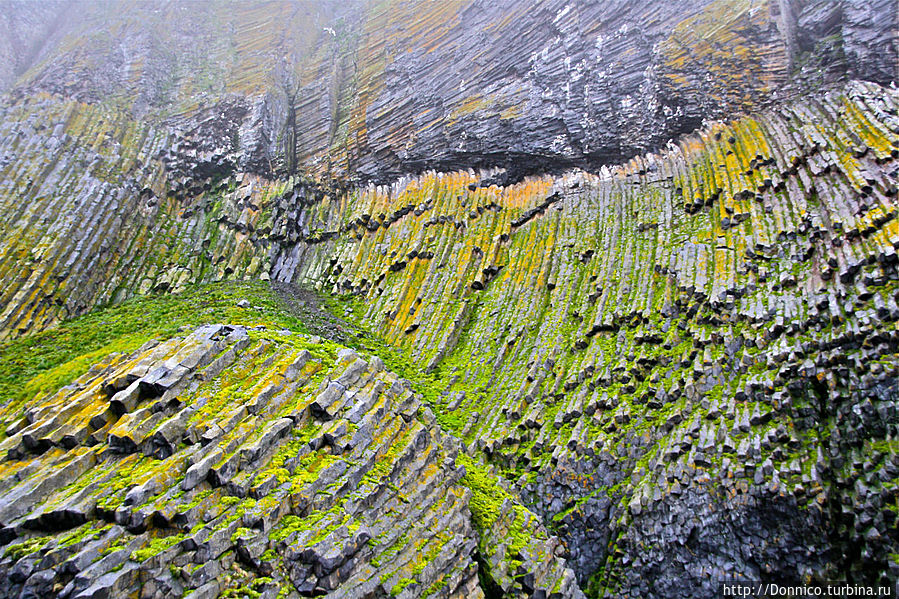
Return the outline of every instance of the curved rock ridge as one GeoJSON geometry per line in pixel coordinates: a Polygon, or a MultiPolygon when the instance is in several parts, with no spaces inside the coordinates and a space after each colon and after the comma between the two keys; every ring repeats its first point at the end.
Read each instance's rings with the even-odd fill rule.
{"type": "MultiPolygon", "coordinates": [[[[3,457],[0,496],[0,594],[7,596],[225,596],[457,597],[481,597],[476,558],[478,540],[468,508],[471,492],[459,484],[466,471],[454,463],[460,444],[440,431],[407,382],[386,371],[378,358],[363,359],[355,351],[292,332],[209,324],[170,340],[149,342],[133,353],[108,355],[70,385],[26,404],[23,417],[12,421],[0,446],[3,457]]],[[[496,533],[524,527],[535,535],[516,545],[504,537],[483,545],[499,552],[482,558],[507,592],[522,582],[548,596],[578,596],[573,575],[552,552],[553,541],[538,525],[516,522],[500,517],[496,533]]],[[[7,421],[19,411],[6,406],[0,417],[7,421]]],[[[501,513],[517,512],[510,503],[501,513]]]]}

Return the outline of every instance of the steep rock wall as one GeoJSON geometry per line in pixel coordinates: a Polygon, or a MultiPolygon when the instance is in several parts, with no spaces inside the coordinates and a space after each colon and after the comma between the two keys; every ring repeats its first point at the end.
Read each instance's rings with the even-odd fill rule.
{"type": "Polygon", "coordinates": [[[170,133],[129,120],[120,112],[74,102],[61,102],[45,96],[4,111],[0,157],[4,219],[0,230],[3,280],[8,283],[2,291],[3,336],[41,328],[66,317],[74,316],[93,306],[155,289],[180,288],[186,283],[221,279],[233,272],[239,276],[259,274],[264,256],[255,256],[254,244],[238,244],[246,238],[247,229],[239,223],[239,207],[227,214],[221,209],[210,219],[203,210],[213,209],[202,193],[191,207],[170,197],[163,162],[158,158],[172,138],[170,133]]]}
{"type": "MultiPolygon", "coordinates": [[[[840,92],[727,124],[713,124],[661,154],[650,154],[601,173],[531,178],[510,186],[498,186],[502,171],[462,172],[407,178],[391,186],[343,191],[296,179],[272,183],[249,175],[223,181],[193,197],[167,198],[142,215],[127,203],[93,202],[81,207],[78,193],[49,196],[34,190],[18,232],[30,232],[60,253],[54,260],[36,260],[35,274],[25,280],[14,266],[7,271],[8,319],[27,330],[64,315],[63,307],[45,298],[46,281],[67,280],[65,264],[96,260],[97,250],[60,224],[37,236],[38,214],[52,214],[93,234],[83,217],[106,223],[102,238],[132,243],[137,226],[152,252],[108,252],[105,275],[83,266],[71,271],[98,283],[73,287],[86,306],[115,297],[114,289],[176,289],[188,282],[260,275],[357,296],[360,321],[436,373],[436,384],[420,389],[437,412],[441,423],[465,441],[468,454],[500,466],[525,504],[565,540],[582,587],[623,596],[712,594],[716,580],[737,573],[748,578],[772,576],[854,577],[872,581],[895,577],[896,421],[896,212],[897,97],[893,91],[856,82],[840,92]],[[70,201],[72,213],[43,207],[42,203],[70,201]]],[[[119,163],[121,156],[103,151],[104,136],[91,129],[82,135],[95,140],[94,166],[119,163]]],[[[14,236],[8,236],[9,256],[27,260],[14,236]]],[[[90,173],[109,172],[114,183],[133,180],[117,167],[90,173]]],[[[53,138],[49,127],[15,139],[53,138]]],[[[137,189],[154,183],[152,168],[137,189]]],[[[75,114],[96,109],[72,103],[75,114]]]]}
{"type": "Polygon", "coordinates": [[[872,3],[793,0],[679,0],[675,2],[487,2],[479,0],[439,3],[407,0],[383,3],[341,2],[282,2],[251,4],[213,0],[187,6],[171,3],[160,7],[140,2],[73,2],[59,7],[68,15],[12,89],[16,97],[41,90],[90,103],[111,103],[184,133],[196,128],[204,109],[231,113],[227,121],[242,133],[216,139],[219,154],[236,153],[238,170],[285,173],[386,181],[409,172],[500,166],[508,169],[513,180],[532,173],[621,162],[698,127],[702,120],[734,115],[807,92],[848,75],[887,84],[896,77],[895,10],[888,0],[872,3]]]}
{"type": "Polygon", "coordinates": [[[41,51],[48,46],[65,19],[68,7],[60,0],[53,0],[39,3],[11,0],[5,4],[3,13],[0,17],[0,91],[7,91],[16,81],[41,55],[41,51]]]}
{"type": "Polygon", "coordinates": [[[276,261],[273,277],[311,282],[363,294],[365,319],[391,342],[442,373],[449,386],[438,400],[466,440],[517,479],[523,497],[567,532],[582,581],[599,570],[599,584],[627,588],[636,596],[661,591],[645,581],[666,581],[665,592],[683,597],[734,573],[747,578],[855,575],[872,581],[893,568],[895,488],[896,317],[895,252],[899,238],[895,216],[896,94],[855,84],[844,94],[704,130],[664,155],[649,155],[601,175],[534,179],[503,189],[470,174],[435,176],[361,193],[351,201],[322,206],[309,228],[323,242],[299,244],[276,261]],[[881,490],[856,494],[859,482],[881,490]]]}
{"type": "MultiPolygon", "coordinates": [[[[887,83],[896,67],[890,2],[719,2],[668,2],[663,9],[623,2],[594,4],[399,3],[326,5],[275,3],[266,7],[212,2],[187,15],[171,4],[150,15],[142,3],[87,6],[51,38],[0,106],[0,339],[22,337],[98,306],[150,291],[177,291],[192,283],[256,277],[313,286],[341,297],[351,317],[422,366],[411,389],[429,403],[438,423],[420,421],[441,459],[457,452],[474,469],[490,463],[509,482],[473,535],[463,499],[442,522],[462,535],[436,553],[454,573],[437,592],[476,593],[474,571],[490,574],[478,587],[502,593],[577,593],[568,566],[584,591],[623,597],[713,596],[720,578],[840,578],[896,584],[897,502],[897,173],[899,101],[893,88],[862,82],[832,86],[849,73],[887,83]],[[110,36],[95,33],[104,16],[118,25],[110,36]],[[204,54],[190,47],[193,33],[210,42],[204,54]],[[708,118],[752,111],[725,124],[708,118]],[[358,179],[391,180],[389,185],[353,185],[358,179]]],[[[156,531],[101,529],[109,511],[77,512],[83,496],[65,486],[48,506],[31,491],[40,482],[28,468],[102,461],[112,472],[122,470],[120,454],[154,449],[102,433],[83,448],[58,406],[70,401],[91,411],[108,374],[126,357],[112,356],[82,381],[85,387],[4,405],[6,455],[4,487],[35,501],[0,522],[27,543],[0,561],[16,591],[71,584],[88,593],[90,577],[67,579],[70,538],[29,532],[28,522],[53,523],[79,512],[101,545],[128,538],[121,564],[100,560],[93,571],[116,590],[138,588],[155,572],[164,595],[206,585],[202,576],[166,576],[159,560],[140,565],[156,531]]],[[[374,582],[372,571],[290,569],[311,553],[291,553],[280,576],[298,589],[417,594],[438,580],[433,569],[374,582]]],[[[269,541],[249,532],[219,545],[218,566],[231,571],[233,553],[269,541]]],[[[441,493],[457,493],[455,467],[443,462],[432,476],[441,493]]],[[[163,557],[189,562],[191,546],[180,542],[163,557]]],[[[128,519],[131,484],[114,489],[128,519]]],[[[153,403],[152,418],[175,417],[170,405],[153,403]]],[[[246,462],[248,478],[265,465],[246,462]]],[[[170,493],[168,478],[153,493],[170,493]]],[[[328,548],[350,547],[335,537],[328,548]]]]}

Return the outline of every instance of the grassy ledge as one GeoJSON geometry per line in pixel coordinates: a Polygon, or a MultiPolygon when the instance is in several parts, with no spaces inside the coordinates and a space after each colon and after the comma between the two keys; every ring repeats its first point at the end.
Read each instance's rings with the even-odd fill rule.
{"type": "Polygon", "coordinates": [[[117,305],[103,307],[52,328],[0,344],[0,406],[8,413],[27,399],[62,387],[82,374],[101,357],[109,353],[133,351],[151,339],[172,337],[182,327],[192,327],[217,322],[252,326],[259,325],[309,333],[307,325],[288,311],[267,283],[259,281],[246,282],[228,282],[192,287],[182,293],[141,296],[117,305]],[[239,300],[249,301],[249,309],[237,306],[239,300]]]}

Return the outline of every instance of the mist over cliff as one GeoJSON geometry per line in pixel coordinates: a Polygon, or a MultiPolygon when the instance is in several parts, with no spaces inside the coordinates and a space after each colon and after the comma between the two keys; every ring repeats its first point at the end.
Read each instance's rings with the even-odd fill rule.
{"type": "Polygon", "coordinates": [[[496,166],[507,168],[518,176],[579,166],[590,168],[621,162],[698,128],[704,119],[728,118],[793,98],[852,77],[888,85],[895,77],[895,8],[892,2],[777,1],[565,2],[525,2],[369,3],[353,0],[304,3],[128,2],[8,3],[0,89],[13,89],[13,97],[43,91],[89,103],[113,104],[139,119],[148,119],[187,132],[199,127],[218,152],[231,158],[231,167],[269,173],[311,172],[320,175],[387,182],[399,174],[496,166]]]}
{"type": "Polygon", "coordinates": [[[0,1],[0,597],[718,597],[721,581],[842,582],[896,587],[899,572],[899,334],[897,181],[899,150],[897,6],[894,0],[448,1],[0,1]]]}

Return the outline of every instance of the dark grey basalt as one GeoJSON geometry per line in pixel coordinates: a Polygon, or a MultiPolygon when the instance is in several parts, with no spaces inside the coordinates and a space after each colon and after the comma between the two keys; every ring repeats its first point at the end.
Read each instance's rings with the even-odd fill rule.
{"type": "Polygon", "coordinates": [[[260,596],[419,596],[583,597],[714,597],[719,579],[839,579],[895,586],[899,571],[897,524],[897,384],[899,104],[892,82],[896,75],[895,1],[881,0],[514,2],[375,4],[353,1],[317,3],[154,5],[9,3],[0,19],[0,251],[0,339],[13,339],[133,295],[231,279],[274,279],[278,293],[340,343],[356,342],[357,333],[292,284],[357,296],[367,326],[406,351],[447,389],[417,389],[374,357],[273,331],[211,325],[124,356],[107,356],[70,387],[34,396],[4,423],[0,461],[16,474],[0,478],[0,595],[85,597],[122,595],[215,597],[260,578],[260,596]],[[504,488],[492,521],[475,531],[457,457],[463,451],[504,488]],[[248,364],[242,383],[271,380],[217,406],[214,386],[248,364]],[[136,458],[167,466],[118,488],[113,474],[136,458]],[[417,394],[427,397],[465,444],[451,437],[417,394]],[[99,531],[67,546],[64,535],[87,524],[99,531]],[[303,477],[313,456],[328,463],[309,480],[303,477]],[[288,448],[283,464],[270,468],[277,452],[288,448]],[[234,520],[226,508],[249,503],[234,520]],[[380,462],[400,437],[399,454],[380,462]],[[287,526],[320,515],[314,526],[287,526]],[[153,543],[179,534],[174,546],[153,543]]]}

